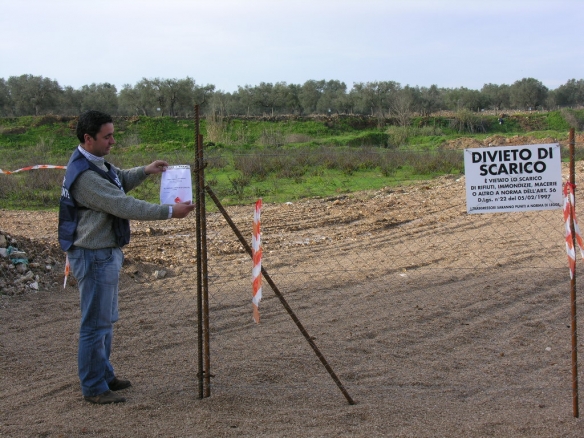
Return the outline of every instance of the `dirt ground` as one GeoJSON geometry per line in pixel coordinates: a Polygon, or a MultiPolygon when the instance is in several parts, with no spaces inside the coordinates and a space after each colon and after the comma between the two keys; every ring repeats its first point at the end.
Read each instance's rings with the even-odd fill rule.
{"type": "MultiPolygon", "coordinates": [[[[83,402],[76,373],[78,297],[73,278],[63,290],[61,264],[42,281],[40,290],[12,296],[0,295],[0,437],[51,437],[96,436],[104,437],[205,436],[293,437],[382,436],[433,437],[437,436],[584,437],[584,423],[573,415],[571,367],[569,280],[563,244],[561,212],[466,215],[463,178],[444,177],[431,182],[339,197],[265,206],[262,212],[264,266],[354,402],[350,405],[265,281],[259,326],[251,321],[250,294],[251,262],[218,211],[210,209],[208,223],[211,396],[200,400],[197,373],[197,340],[195,219],[132,223],[133,239],[125,251],[126,258],[120,292],[120,320],[116,325],[112,360],[119,376],[131,379],[134,386],[124,391],[128,401],[120,405],[96,406],[83,402]],[[153,275],[162,270],[167,272],[163,279],[153,275]]],[[[35,246],[60,258],[55,246],[57,215],[49,212],[17,212],[0,210],[0,229],[27,246],[35,246]]],[[[229,215],[247,238],[251,235],[252,206],[228,207],[229,215]]]]}

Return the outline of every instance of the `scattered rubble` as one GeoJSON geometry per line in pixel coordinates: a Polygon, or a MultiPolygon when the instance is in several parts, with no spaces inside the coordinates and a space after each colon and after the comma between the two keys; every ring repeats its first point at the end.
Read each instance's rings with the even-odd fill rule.
{"type": "Polygon", "coordinates": [[[166,277],[167,273],[167,271],[165,270],[156,270],[153,275],[154,278],[157,279],[162,279],[166,277]]]}
{"type": "Polygon", "coordinates": [[[59,260],[64,255],[57,247],[20,236],[12,235],[0,230],[0,294],[12,296],[32,292],[53,289],[63,280],[64,261],[59,260]]]}

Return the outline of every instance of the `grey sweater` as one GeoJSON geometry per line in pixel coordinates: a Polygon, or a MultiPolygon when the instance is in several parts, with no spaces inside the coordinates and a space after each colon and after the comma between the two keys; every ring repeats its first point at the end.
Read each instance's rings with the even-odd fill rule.
{"type": "MultiPolygon", "coordinates": [[[[74,240],[74,246],[89,249],[98,249],[118,246],[112,224],[114,215],[124,219],[147,220],[161,220],[168,219],[169,213],[169,205],[159,205],[136,199],[126,194],[128,192],[146,179],[145,166],[122,170],[113,167],[122,184],[124,191],[94,171],[88,170],[82,173],[72,185],[70,193],[80,208],[79,213],[79,220],[74,240]]],[[[108,171],[102,161],[91,161],[106,172],[108,171]]]]}

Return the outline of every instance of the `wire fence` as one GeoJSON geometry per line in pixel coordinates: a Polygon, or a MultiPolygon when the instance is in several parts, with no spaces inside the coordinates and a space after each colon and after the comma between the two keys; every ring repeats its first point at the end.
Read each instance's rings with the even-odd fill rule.
{"type": "MultiPolygon", "coordinates": [[[[384,190],[365,200],[335,199],[311,200],[284,209],[267,207],[263,213],[264,266],[340,377],[355,398],[387,397],[387,389],[405,386],[413,390],[427,387],[449,392],[471,393],[493,386],[493,377],[499,378],[508,392],[512,363],[545,372],[544,363],[563,364],[569,371],[569,331],[564,328],[570,324],[569,279],[563,242],[563,224],[561,211],[482,215],[466,215],[463,182],[451,180],[436,187],[420,185],[398,194],[384,190]],[[403,219],[394,221],[400,210],[408,212],[403,219]],[[382,215],[370,215],[376,208],[387,213],[382,215]],[[484,376],[486,362],[492,375],[484,376]]],[[[267,285],[261,306],[262,328],[252,326],[250,308],[250,258],[241,252],[218,254],[212,250],[209,256],[211,335],[214,391],[270,389],[274,396],[292,393],[319,396],[336,389],[267,285]]],[[[570,378],[533,379],[517,370],[514,385],[537,392],[543,390],[570,395],[570,378]]],[[[230,230],[212,215],[208,224],[209,247],[238,246],[230,230]]],[[[250,230],[250,214],[237,225],[241,230],[250,230]]]]}
{"type": "MultiPolygon", "coordinates": [[[[571,398],[569,277],[564,242],[564,224],[561,210],[470,215],[466,213],[464,178],[444,177],[436,180],[362,193],[310,199],[280,204],[264,204],[262,218],[263,265],[350,395],[358,402],[385,403],[398,392],[405,398],[432,392],[457,402],[478,396],[481,403],[508,402],[546,404],[571,398]]],[[[334,383],[266,281],[260,306],[261,324],[252,321],[251,259],[224,218],[210,203],[207,218],[211,395],[250,398],[327,401],[343,398],[334,383]]],[[[226,209],[238,230],[251,242],[253,203],[226,209]]],[[[167,313],[184,315],[184,327],[196,320],[192,308],[179,300],[167,313]]],[[[196,234],[186,223],[165,234],[167,241],[196,234]]],[[[195,266],[185,266],[179,277],[196,278],[195,266]]],[[[195,376],[196,354],[188,360],[195,376]]],[[[194,303],[195,288],[192,282],[189,300],[194,303]]],[[[190,339],[194,346],[195,334],[191,326],[190,339]]]]}
{"type": "MultiPolygon", "coordinates": [[[[342,383],[357,402],[386,403],[392,400],[433,394],[449,403],[461,403],[473,398],[479,403],[552,403],[571,398],[569,274],[564,243],[564,224],[561,210],[467,215],[463,177],[448,177],[323,198],[301,199],[279,204],[265,203],[262,212],[263,265],[342,383]]],[[[301,400],[329,403],[342,395],[268,284],[264,281],[260,325],[252,321],[251,259],[221,213],[207,197],[207,230],[211,396],[301,400]]],[[[125,250],[124,276],[120,291],[120,310],[124,322],[117,328],[118,360],[131,362],[149,392],[197,392],[198,354],[197,312],[196,221],[191,217],[183,220],[132,223],[133,240],[125,250]]],[[[49,291],[74,294],[74,281],[62,292],[61,278],[56,274],[43,283],[49,264],[51,273],[62,272],[62,260],[49,242],[57,233],[36,240],[3,231],[9,243],[27,242],[22,249],[39,255],[29,258],[29,269],[15,277],[15,268],[4,257],[0,277],[4,291],[13,287],[14,280],[33,273],[12,290],[30,294],[34,279],[49,291]]],[[[251,243],[254,203],[225,208],[236,226],[251,243]]],[[[154,199],[160,186],[155,181],[140,191],[142,197],[154,199]]],[[[182,153],[170,158],[188,165],[182,153]]],[[[577,169],[576,185],[582,184],[581,169],[577,169]]],[[[584,201],[577,189],[576,207],[584,201]]]]}

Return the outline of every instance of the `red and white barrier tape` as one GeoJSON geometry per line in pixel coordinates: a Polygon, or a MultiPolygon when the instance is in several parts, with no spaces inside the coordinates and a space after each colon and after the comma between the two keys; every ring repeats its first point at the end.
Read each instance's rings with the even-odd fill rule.
{"type": "Polygon", "coordinates": [[[575,235],[576,233],[576,241],[579,247],[583,260],[584,258],[584,242],[581,236],[575,213],[574,202],[574,188],[572,184],[568,182],[566,182],[563,189],[564,199],[563,211],[565,226],[566,249],[567,253],[571,279],[574,278],[575,270],[576,258],[573,238],[570,224],[573,220],[575,235]]]}
{"type": "Polygon", "coordinates": [[[262,297],[262,278],[261,269],[262,251],[261,240],[260,219],[261,213],[262,201],[260,198],[255,205],[252,241],[252,254],[253,264],[252,273],[253,295],[252,301],[253,307],[253,318],[256,323],[260,323],[259,307],[259,303],[262,297]]]}
{"type": "Polygon", "coordinates": [[[63,287],[66,288],[66,287],[68,276],[70,272],[70,263],[68,257],[68,255],[66,255],[65,267],[64,274],[64,280],[63,287]]]}
{"type": "Polygon", "coordinates": [[[32,166],[28,166],[14,171],[7,171],[0,169],[0,174],[13,174],[25,171],[28,171],[38,169],[66,169],[67,167],[68,166],[48,165],[36,165],[32,166]]]}

